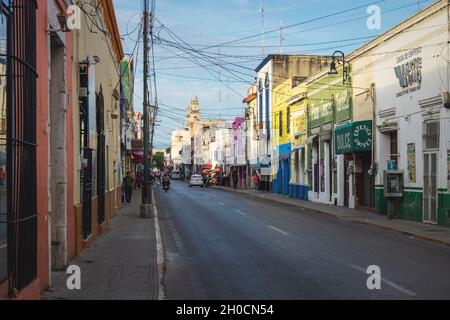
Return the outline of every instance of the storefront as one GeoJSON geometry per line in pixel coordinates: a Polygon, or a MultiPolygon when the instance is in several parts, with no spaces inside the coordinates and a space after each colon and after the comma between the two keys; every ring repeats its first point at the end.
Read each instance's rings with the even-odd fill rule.
{"type": "Polygon", "coordinates": [[[343,160],[343,170],[337,170],[339,175],[343,175],[343,188],[344,206],[354,208],[365,207],[370,208],[374,208],[374,178],[370,170],[372,162],[372,138],[373,134],[372,121],[361,121],[344,124],[335,128],[334,139],[335,154],[343,160]]]}
{"type": "Polygon", "coordinates": [[[308,201],[308,195],[309,189],[308,184],[307,163],[307,115],[306,88],[303,86],[298,86],[293,89],[293,96],[288,103],[291,112],[290,116],[292,130],[291,137],[292,144],[291,161],[290,197],[297,198],[308,201]]]}
{"type": "Polygon", "coordinates": [[[332,188],[333,182],[333,173],[332,169],[333,165],[333,131],[335,118],[334,105],[334,95],[336,91],[336,85],[342,78],[334,79],[328,75],[328,72],[322,72],[309,81],[307,88],[307,99],[309,108],[308,121],[308,158],[310,178],[309,179],[310,184],[309,188],[308,197],[310,201],[328,204],[334,204],[332,188]]]}

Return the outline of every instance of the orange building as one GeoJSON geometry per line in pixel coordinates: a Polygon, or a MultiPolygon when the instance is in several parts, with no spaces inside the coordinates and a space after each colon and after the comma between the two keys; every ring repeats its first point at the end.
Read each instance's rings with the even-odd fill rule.
{"type": "Polygon", "coordinates": [[[98,0],[99,5],[92,8],[99,11],[97,27],[103,29],[96,32],[83,23],[73,30],[68,25],[67,4],[73,2],[62,0],[1,0],[0,37],[0,299],[37,299],[51,284],[52,270],[64,270],[71,260],[93,241],[120,206],[120,98],[119,75],[116,70],[124,56],[112,0],[98,0]],[[91,77],[93,90],[87,92],[92,118],[82,118],[80,109],[86,89],[81,85],[82,71],[88,69],[91,77]],[[82,152],[84,146],[83,134],[92,135],[91,171],[87,172],[82,152]],[[95,196],[92,192],[86,202],[83,180],[89,179],[91,188],[95,188],[95,196]],[[85,119],[96,125],[80,128],[81,124],[85,119]]]}
{"type": "Polygon", "coordinates": [[[2,183],[2,196],[0,200],[0,211],[5,227],[0,232],[0,262],[0,299],[38,299],[43,291],[49,286],[52,267],[62,269],[75,253],[74,239],[73,198],[73,147],[71,136],[73,120],[72,94],[73,34],[62,30],[57,15],[67,11],[66,0],[40,0],[38,6],[36,1],[22,0],[3,1],[1,37],[2,42],[1,49],[9,57],[1,62],[8,68],[1,68],[3,74],[6,70],[6,81],[0,85],[0,90],[7,99],[2,99],[1,110],[7,116],[0,129],[3,135],[0,151],[5,155],[6,161],[1,161],[0,166],[6,168],[6,183],[2,183]],[[61,230],[63,224],[66,228],[61,230]]]}

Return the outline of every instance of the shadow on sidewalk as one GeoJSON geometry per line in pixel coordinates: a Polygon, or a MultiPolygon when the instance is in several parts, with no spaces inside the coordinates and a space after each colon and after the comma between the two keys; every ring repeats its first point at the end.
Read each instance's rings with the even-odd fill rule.
{"type": "Polygon", "coordinates": [[[105,233],[97,238],[90,248],[83,251],[80,256],[76,258],[69,264],[79,266],[81,270],[81,290],[69,290],[66,283],[69,276],[64,271],[52,272],[52,288],[43,295],[42,300],[153,300],[158,299],[158,277],[156,267],[156,245],[154,223],[153,219],[139,219],[139,208],[141,197],[139,192],[133,192],[132,204],[124,204],[115,217],[106,227],[105,233]]]}

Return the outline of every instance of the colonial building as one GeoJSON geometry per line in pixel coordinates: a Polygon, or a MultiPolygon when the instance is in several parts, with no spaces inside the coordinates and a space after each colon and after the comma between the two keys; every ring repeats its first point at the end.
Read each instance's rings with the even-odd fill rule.
{"type": "Polygon", "coordinates": [[[111,219],[121,204],[121,91],[120,63],[124,57],[123,50],[112,0],[102,0],[88,5],[85,1],[76,1],[77,5],[82,5],[85,11],[94,12],[95,25],[89,22],[90,19],[81,19],[81,29],[75,30],[74,51],[74,62],[72,69],[74,88],[75,94],[71,96],[73,101],[74,119],[73,125],[74,155],[74,197],[73,201],[76,227],[75,238],[77,253],[91,244],[97,235],[103,231],[105,223],[111,219]]]}
{"type": "Polygon", "coordinates": [[[128,57],[120,61],[120,87],[121,101],[120,105],[121,151],[121,179],[125,176],[128,171],[134,171],[132,150],[132,146],[131,142],[134,137],[136,124],[135,123],[134,101],[133,97],[134,87],[134,62],[132,58],[128,57]]]}
{"type": "Polygon", "coordinates": [[[243,101],[244,104],[246,104],[246,109],[245,113],[246,117],[246,134],[245,149],[247,165],[247,188],[254,188],[252,178],[255,174],[260,175],[260,163],[258,160],[258,151],[260,142],[259,135],[259,126],[257,122],[257,87],[258,86],[254,85],[249,88],[247,92],[247,97],[243,101]]]}
{"type": "Polygon", "coordinates": [[[290,112],[288,112],[288,105],[281,102],[290,94],[284,90],[276,91],[276,88],[286,82],[286,80],[292,79],[291,87],[299,84],[309,77],[329,67],[331,58],[322,56],[299,56],[277,55],[269,55],[260,65],[256,70],[257,74],[258,96],[258,122],[262,131],[262,140],[267,142],[267,147],[260,151],[260,159],[262,167],[266,163],[270,164],[269,168],[270,174],[266,177],[262,174],[262,183],[266,190],[269,181],[269,189],[273,189],[277,193],[289,195],[289,183],[291,175],[291,160],[292,146],[290,142],[290,125],[290,112]],[[277,104],[277,110],[273,108],[277,104]]]}
{"type": "Polygon", "coordinates": [[[172,132],[171,141],[171,163],[174,171],[181,172],[183,163],[183,147],[191,143],[191,139],[189,131],[185,130],[177,130],[172,132]]]}
{"type": "Polygon", "coordinates": [[[396,201],[395,212],[396,216],[404,219],[442,225],[450,225],[450,126],[449,39],[449,22],[450,6],[448,1],[441,0],[385,33],[365,47],[365,54],[374,56],[371,66],[374,79],[375,93],[376,139],[376,162],[377,166],[376,185],[376,205],[379,212],[386,213],[389,200],[384,193],[386,186],[384,172],[389,169],[397,169],[400,173],[400,183],[404,185],[403,196],[396,201]]]}

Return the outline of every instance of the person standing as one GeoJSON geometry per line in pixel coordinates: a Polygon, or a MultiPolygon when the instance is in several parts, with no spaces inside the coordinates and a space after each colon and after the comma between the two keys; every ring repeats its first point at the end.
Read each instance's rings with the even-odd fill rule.
{"type": "Polygon", "coordinates": [[[253,177],[253,181],[255,188],[255,192],[258,192],[259,191],[260,179],[260,178],[257,172],[256,171],[253,177]]]}
{"type": "Polygon", "coordinates": [[[131,174],[132,173],[128,171],[126,177],[124,177],[123,182],[123,186],[125,193],[125,199],[126,203],[130,204],[131,202],[132,195],[133,191],[134,180],[131,174]]]}
{"type": "Polygon", "coordinates": [[[238,182],[239,178],[238,180],[238,173],[236,169],[233,169],[232,175],[233,185],[234,189],[237,190],[238,182]]]}

